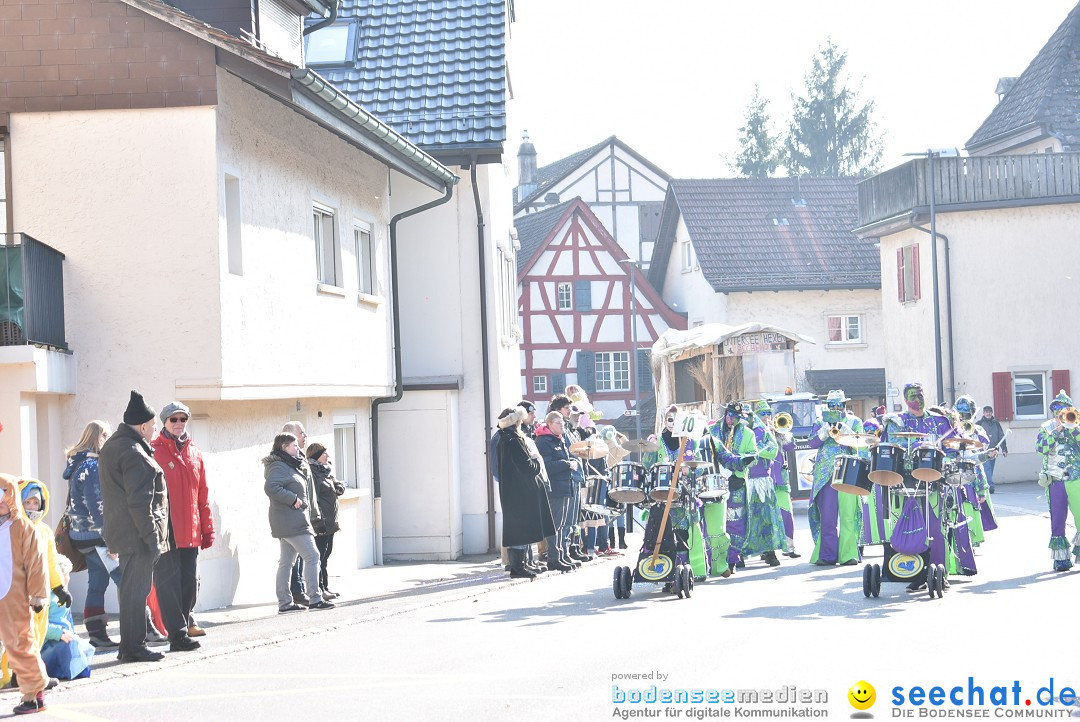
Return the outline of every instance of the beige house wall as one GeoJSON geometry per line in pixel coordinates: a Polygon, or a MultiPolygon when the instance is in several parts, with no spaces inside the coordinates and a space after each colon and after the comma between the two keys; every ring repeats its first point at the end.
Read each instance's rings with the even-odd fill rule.
{"type": "MultiPolygon", "coordinates": [[[[955,360],[955,395],[950,390],[944,273],[944,240],[939,249],[943,346],[943,382],[949,402],[958,394],[971,394],[979,405],[993,404],[992,376],[993,372],[1044,371],[1048,375],[1054,369],[1069,369],[1075,377],[1080,350],[1080,340],[1069,330],[1068,315],[1080,288],[1080,248],[1076,243],[1076,230],[1080,225],[1080,204],[1066,204],[942,214],[937,215],[938,232],[947,236],[950,242],[955,360]]],[[[921,380],[931,398],[934,394],[934,355],[930,237],[916,229],[881,237],[884,324],[887,337],[886,362],[888,380],[901,388],[906,381],[921,380]],[[920,241],[922,299],[903,305],[897,299],[896,248],[915,241],[920,241]]],[[[1018,420],[1002,424],[1013,431],[1008,442],[1012,454],[998,462],[994,475],[999,480],[1034,479],[1039,466],[1033,447],[1040,420],[1018,420]]]]}

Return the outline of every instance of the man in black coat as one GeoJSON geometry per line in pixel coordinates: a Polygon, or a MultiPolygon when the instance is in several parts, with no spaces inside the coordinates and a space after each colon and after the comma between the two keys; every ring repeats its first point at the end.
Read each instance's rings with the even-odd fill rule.
{"type": "Polygon", "coordinates": [[[556,532],[551,512],[540,493],[542,461],[535,447],[520,431],[520,425],[528,416],[524,408],[517,406],[503,411],[499,419],[497,454],[503,522],[503,543],[509,550],[511,578],[533,578],[537,574],[526,566],[527,547],[556,532]]]}
{"type": "Polygon", "coordinates": [[[103,536],[109,551],[118,554],[122,576],[118,595],[121,639],[118,658],[120,662],[159,661],[164,656],[146,648],[147,631],[145,611],[146,599],[150,592],[154,565],[158,557],[169,549],[168,500],[163,471],[154,459],[149,443],[155,431],[155,411],[145,403],[141,394],[133,390],[122,422],[101,448],[99,456],[99,472],[103,506],[103,536]]]}
{"type": "MultiPolygon", "coordinates": [[[[999,421],[995,418],[992,406],[983,407],[983,417],[974,422],[983,429],[988,439],[990,448],[997,447],[1001,455],[1007,457],[1008,453],[1007,442],[1004,441],[1004,432],[999,421]]],[[[992,458],[983,463],[983,469],[986,475],[990,493],[995,493],[995,487],[993,479],[993,472],[996,459],[992,458]]]]}

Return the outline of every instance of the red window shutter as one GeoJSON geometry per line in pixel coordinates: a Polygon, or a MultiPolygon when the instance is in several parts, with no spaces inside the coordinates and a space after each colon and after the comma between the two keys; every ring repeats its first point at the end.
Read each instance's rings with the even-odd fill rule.
{"type": "Polygon", "coordinates": [[[1011,421],[1014,415],[1013,396],[1013,381],[1011,372],[993,372],[992,380],[995,416],[1001,421],[1011,421]]]}
{"type": "Polygon", "coordinates": [[[913,284],[913,300],[919,300],[921,296],[920,269],[919,252],[920,244],[917,243],[912,246],[913,284]]]}
{"type": "Polygon", "coordinates": [[[897,249],[897,269],[898,291],[898,300],[902,303],[906,300],[905,295],[904,263],[903,254],[903,247],[897,249]]]}
{"type": "Polygon", "coordinates": [[[1051,375],[1052,388],[1049,391],[1050,396],[1056,396],[1057,393],[1062,390],[1071,397],[1070,384],[1070,371],[1067,369],[1063,370],[1052,370],[1051,375]]]}

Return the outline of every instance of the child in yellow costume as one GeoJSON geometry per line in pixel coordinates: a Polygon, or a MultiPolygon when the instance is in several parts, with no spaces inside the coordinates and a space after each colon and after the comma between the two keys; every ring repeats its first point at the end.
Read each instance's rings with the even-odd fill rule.
{"type": "Polygon", "coordinates": [[[35,651],[38,645],[32,626],[31,607],[36,611],[46,610],[49,598],[48,577],[45,566],[46,553],[45,544],[23,512],[15,478],[0,473],[0,641],[4,646],[12,668],[17,675],[22,701],[13,710],[15,714],[28,714],[46,710],[44,692],[46,685],[46,672],[40,656],[35,651]]]}
{"type": "MultiPolygon", "coordinates": [[[[56,594],[59,605],[70,607],[72,599],[64,583],[57,559],[54,534],[44,519],[48,510],[49,496],[46,486],[36,479],[19,479],[18,484],[23,511],[26,518],[30,521],[46,549],[46,565],[51,591],[56,594]]],[[[39,654],[46,637],[49,617],[47,604],[45,609],[33,615],[33,630],[35,638],[34,652],[39,654]]],[[[10,669],[6,653],[0,660],[0,684],[6,684],[10,677],[10,669]]]]}

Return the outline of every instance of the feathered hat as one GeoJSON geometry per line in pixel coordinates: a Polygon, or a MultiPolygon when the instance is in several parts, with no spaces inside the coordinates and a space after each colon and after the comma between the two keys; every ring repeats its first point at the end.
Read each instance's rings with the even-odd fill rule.
{"type": "Polygon", "coordinates": [[[528,417],[528,413],[522,406],[516,406],[512,408],[504,409],[499,418],[498,425],[498,429],[504,429],[525,421],[528,417]]]}

